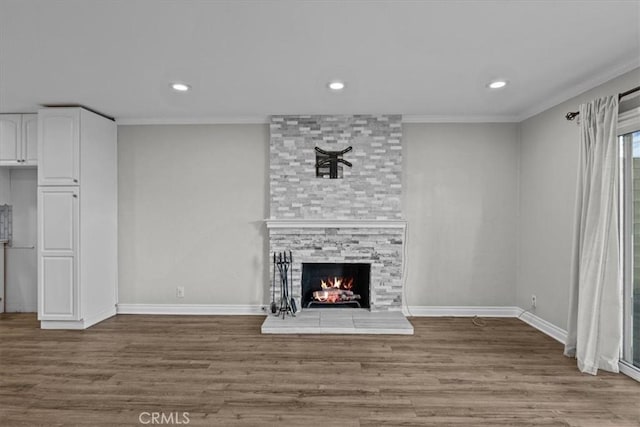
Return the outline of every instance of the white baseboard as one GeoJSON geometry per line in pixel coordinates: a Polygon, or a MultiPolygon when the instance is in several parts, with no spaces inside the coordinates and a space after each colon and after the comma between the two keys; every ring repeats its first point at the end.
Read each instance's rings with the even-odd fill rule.
{"type": "Polygon", "coordinates": [[[56,320],[41,320],[40,323],[40,328],[48,330],[81,330],[86,329],[85,324],[83,320],[72,321],[56,320]]]}
{"type": "MultiPolygon", "coordinates": [[[[482,317],[519,317],[521,320],[562,343],[566,342],[566,331],[531,313],[525,311],[519,307],[477,306],[410,306],[402,311],[409,316],[424,317],[471,317],[475,316],[482,317]]],[[[117,304],[117,314],[143,314],[166,315],[266,315],[262,305],[231,305],[209,304],[117,304]]]]}
{"type": "Polygon", "coordinates": [[[81,330],[86,329],[112,316],[116,315],[116,306],[107,308],[95,315],[76,321],[69,321],[57,320],[53,321],[49,320],[41,320],[40,325],[41,329],[73,330],[81,330]]]}
{"type": "Polygon", "coordinates": [[[423,317],[471,317],[475,316],[482,317],[517,317],[523,311],[518,307],[476,306],[409,306],[408,309],[403,311],[410,316],[423,317]]]}
{"type": "Polygon", "coordinates": [[[549,336],[564,344],[568,333],[564,330],[539,317],[516,306],[509,307],[489,306],[409,306],[407,310],[403,310],[405,314],[418,317],[471,317],[475,316],[482,317],[514,317],[519,319],[549,336]]]}
{"type": "Polygon", "coordinates": [[[117,314],[143,314],[166,315],[265,315],[267,314],[262,305],[234,305],[200,304],[117,304],[117,314]]]}
{"type": "Polygon", "coordinates": [[[114,305],[107,308],[95,315],[88,317],[84,319],[85,328],[88,328],[92,326],[117,314],[116,306],[114,305]]]}
{"type": "Polygon", "coordinates": [[[563,344],[567,343],[566,342],[567,336],[567,331],[529,312],[520,309],[521,313],[517,317],[524,322],[535,328],[558,341],[563,344]]]}
{"type": "MultiPolygon", "coordinates": [[[[566,341],[566,331],[537,316],[518,307],[476,306],[410,306],[402,312],[410,316],[423,317],[471,317],[475,316],[482,317],[518,317],[526,323],[562,343],[566,341]]],[[[261,305],[225,305],[203,304],[117,304],[117,314],[144,314],[167,315],[265,315],[266,313],[261,305]]]]}

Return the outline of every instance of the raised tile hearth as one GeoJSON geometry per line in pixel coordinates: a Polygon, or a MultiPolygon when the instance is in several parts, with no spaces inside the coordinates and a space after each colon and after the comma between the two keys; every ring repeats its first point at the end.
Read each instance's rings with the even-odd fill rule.
{"type": "Polygon", "coordinates": [[[262,324],[261,333],[266,334],[380,334],[413,335],[414,331],[411,324],[402,313],[397,311],[379,312],[374,312],[364,309],[307,309],[297,313],[295,317],[287,316],[285,318],[269,315],[262,324]]]}

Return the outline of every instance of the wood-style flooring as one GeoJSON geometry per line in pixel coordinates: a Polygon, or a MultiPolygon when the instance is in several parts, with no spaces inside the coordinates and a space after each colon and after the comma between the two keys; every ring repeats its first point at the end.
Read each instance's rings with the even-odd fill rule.
{"type": "Polygon", "coordinates": [[[35,315],[0,315],[0,426],[65,425],[153,425],[152,413],[158,412],[156,421],[174,420],[173,425],[187,425],[183,413],[188,412],[189,425],[208,426],[586,426],[640,426],[640,384],[625,376],[602,372],[596,377],[579,373],[573,360],[562,356],[562,345],[516,319],[485,319],[485,326],[475,326],[469,318],[411,318],[416,333],[411,336],[352,335],[260,335],[262,316],[164,316],[120,315],[84,331],[39,330],[35,315]]]}

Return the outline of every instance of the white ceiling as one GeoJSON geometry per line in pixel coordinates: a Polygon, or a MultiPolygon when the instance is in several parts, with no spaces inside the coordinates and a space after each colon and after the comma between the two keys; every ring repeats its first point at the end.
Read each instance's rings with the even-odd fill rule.
{"type": "Polygon", "coordinates": [[[261,121],[271,114],[314,114],[400,113],[429,120],[518,121],[640,65],[640,1],[302,1],[0,0],[0,112],[34,112],[41,104],[80,104],[127,122],[261,121]],[[186,94],[173,93],[168,86],[174,79],[190,83],[194,89],[186,94]],[[504,90],[488,91],[485,83],[499,76],[511,82],[504,90]],[[341,94],[330,93],[325,84],[335,78],[345,81],[348,88],[341,94]]]}

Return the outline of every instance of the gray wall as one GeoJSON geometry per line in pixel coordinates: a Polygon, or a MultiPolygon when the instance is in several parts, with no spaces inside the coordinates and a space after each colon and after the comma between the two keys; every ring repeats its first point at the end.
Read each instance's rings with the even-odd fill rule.
{"type": "MultiPolygon", "coordinates": [[[[406,295],[409,306],[518,306],[529,309],[531,294],[537,295],[536,315],[560,327],[566,328],[578,137],[577,124],[563,119],[566,111],[575,111],[579,103],[638,86],[640,70],[636,70],[518,124],[403,124],[403,214],[409,223],[406,295]]],[[[119,131],[119,302],[125,303],[261,304],[268,300],[268,242],[263,220],[269,216],[268,199],[269,126],[265,125],[120,126],[119,131]],[[185,299],[176,298],[176,286],[185,286],[185,299]]]]}
{"type": "Polygon", "coordinates": [[[266,233],[263,221],[268,216],[268,127],[264,125],[196,125],[156,126],[120,126],[118,130],[119,194],[119,303],[178,304],[230,304],[259,305],[265,299],[267,268],[265,260],[267,249],[266,233]],[[176,286],[185,286],[185,298],[176,298],[176,286]]]}
{"type": "MultiPolygon", "coordinates": [[[[262,221],[268,217],[268,179],[269,133],[267,125],[188,125],[156,126],[120,126],[118,132],[119,168],[119,303],[178,304],[260,304],[268,300],[267,234],[262,221]],[[185,286],[185,298],[176,298],[176,286],[185,286]]],[[[517,196],[517,133],[515,124],[416,124],[403,126],[404,189],[403,212],[409,223],[408,272],[407,293],[409,305],[513,305],[515,296],[515,227],[517,196]]]]}
{"type": "Polygon", "coordinates": [[[407,300],[411,306],[513,306],[515,299],[517,229],[518,158],[517,124],[408,124],[403,126],[404,167],[403,198],[405,216],[408,221],[407,300]]]}
{"type": "Polygon", "coordinates": [[[640,81],[640,69],[637,69],[520,123],[520,216],[518,226],[520,230],[516,300],[517,305],[526,309],[530,308],[532,293],[537,296],[537,307],[532,313],[566,330],[574,211],[577,167],[577,151],[579,136],[577,123],[566,121],[564,115],[570,111],[576,111],[579,104],[599,97],[618,93],[637,86],[640,81]]]}
{"type": "Polygon", "coordinates": [[[0,204],[9,203],[10,199],[10,169],[7,167],[0,167],[0,204]]]}

